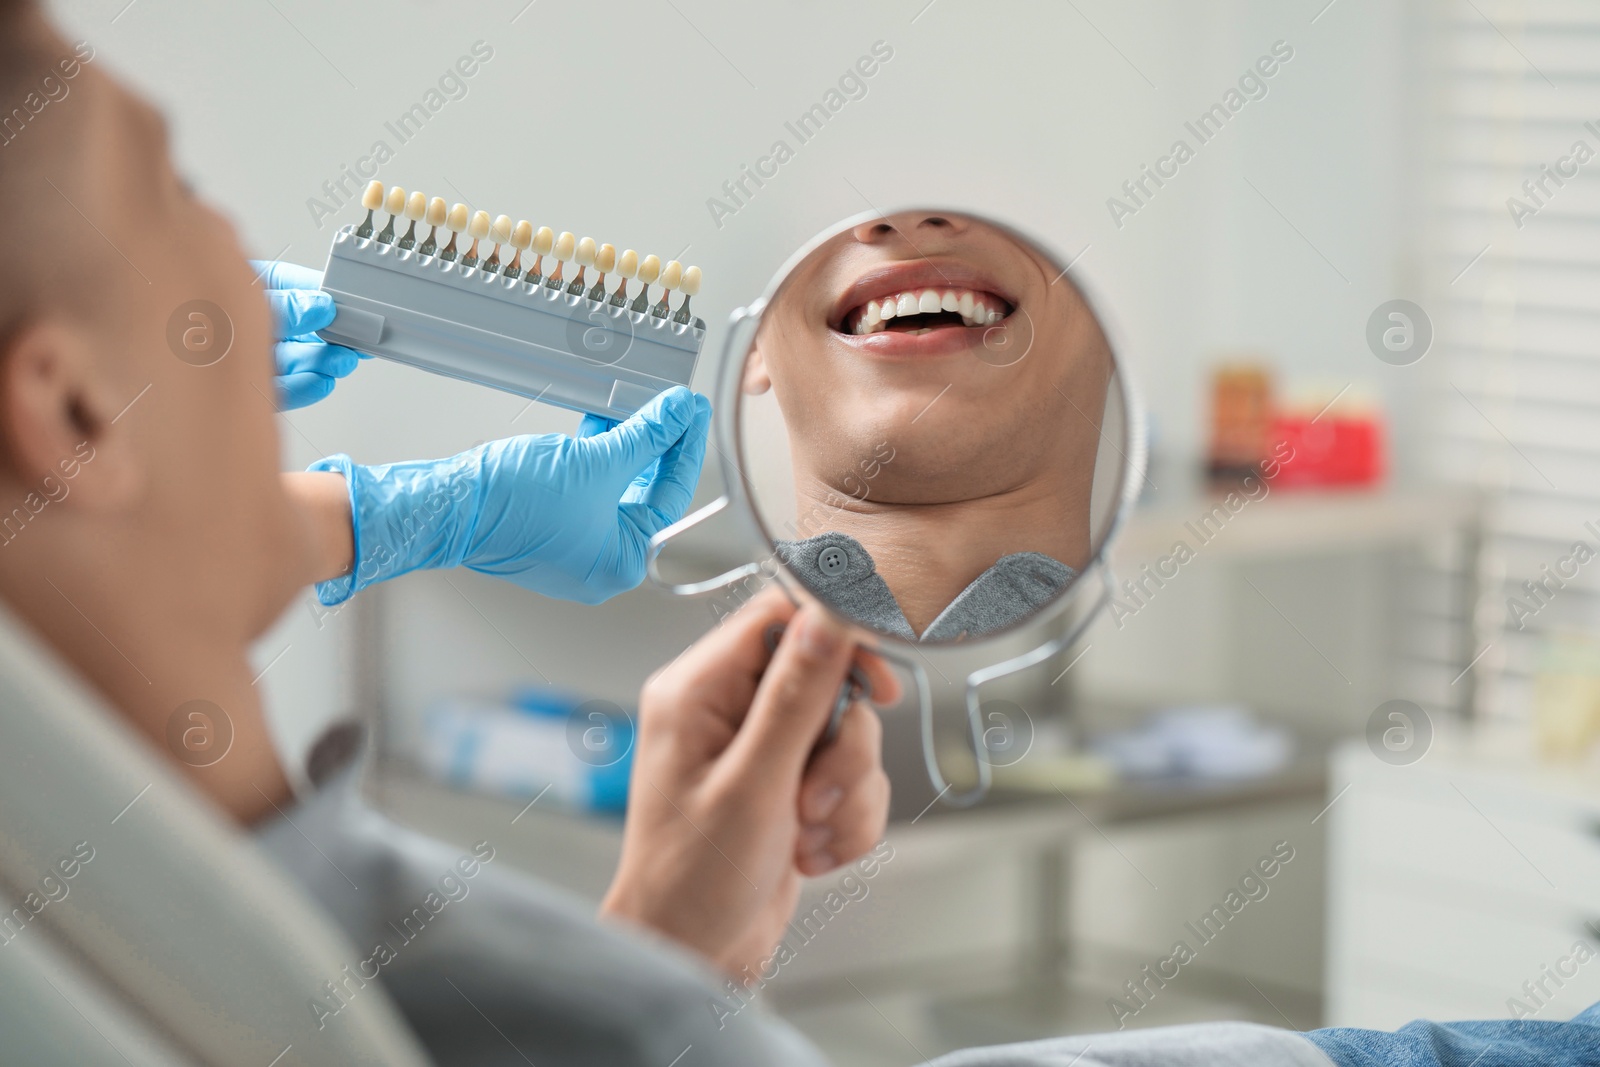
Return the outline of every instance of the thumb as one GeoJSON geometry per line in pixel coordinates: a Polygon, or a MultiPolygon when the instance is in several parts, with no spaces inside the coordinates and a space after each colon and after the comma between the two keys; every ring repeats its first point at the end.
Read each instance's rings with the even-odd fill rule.
{"type": "Polygon", "coordinates": [[[616,474],[625,474],[629,480],[642,472],[675,444],[695,419],[696,405],[693,393],[682,387],[674,387],[656,396],[641,409],[611,430],[577,439],[578,443],[616,474]]]}
{"type": "Polygon", "coordinates": [[[747,718],[726,753],[730,762],[761,781],[792,782],[797,787],[812,750],[824,730],[855,655],[854,643],[845,628],[828,617],[826,611],[814,603],[802,607],[791,619],[761,680],[747,718]]]}
{"type": "Polygon", "coordinates": [[[711,410],[709,400],[696,394],[694,414],[689,426],[661,457],[658,470],[647,486],[641,500],[635,504],[624,504],[624,510],[635,509],[635,520],[644,534],[649,537],[682,518],[691,502],[700,477],[705,455],[711,410]]]}

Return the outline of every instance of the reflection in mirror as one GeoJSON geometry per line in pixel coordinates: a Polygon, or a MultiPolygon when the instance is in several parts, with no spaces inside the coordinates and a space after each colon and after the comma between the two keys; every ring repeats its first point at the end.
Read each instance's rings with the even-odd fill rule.
{"type": "Polygon", "coordinates": [[[739,429],[741,464],[757,513],[781,563],[823,602],[870,629],[910,641],[952,642],[992,635],[1023,623],[1064,593],[1096,556],[1113,522],[1125,468],[1127,422],[1111,347],[1089,301],[1054,257],[1007,228],[960,212],[911,211],[873,218],[835,233],[794,264],[765,308],[743,368],[739,429]]]}

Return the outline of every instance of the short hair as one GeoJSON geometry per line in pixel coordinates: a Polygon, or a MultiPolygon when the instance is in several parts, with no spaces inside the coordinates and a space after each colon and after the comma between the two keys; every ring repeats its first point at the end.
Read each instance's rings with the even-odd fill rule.
{"type": "Polygon", "coordinates": [[[61,63],[75,60],[75,54],[45,18],[35,0],[0,0],[0,201],[12,205],[17,217],[9,235],[12,247],[27,250],[25,255],[7,255],[0,267],[0,351],[21,326],[48,305],[71,304],[74,310],[83,310],[71,297],[74,256],[81,275],[84,244],[71,226],[61,224],[75,210],[62,199],[80,185],[71,157],[84,127],[84,110],[54,101],[35,108],[35,101],[44,100],[64,82],[61,63]]]}

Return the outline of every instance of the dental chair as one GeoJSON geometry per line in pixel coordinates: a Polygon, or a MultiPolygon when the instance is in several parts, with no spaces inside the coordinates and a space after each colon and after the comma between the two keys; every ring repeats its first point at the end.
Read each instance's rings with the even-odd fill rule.
{"type": "Polygon", "coordinates": [[[595,923],[588,906],[512,870],[506,861],[485,864],[423,930],[397,929],[462,858],[462,852],[402,827],[364,805],[351,770],[251,838],[234,826],[12,615],[0,608],[0,908],[0,1063],[252,1067],[509,1064],[680,1067],[727,1064],[820,1067],[823,1058],[793,1031],[754,1008],[720,1023],[710,1004],[728,997],[722,981],[691,956],[644,933],[629,934],[595,923]],[[373,981],[352,976],[380,938],[396,947],[373,981]]]}

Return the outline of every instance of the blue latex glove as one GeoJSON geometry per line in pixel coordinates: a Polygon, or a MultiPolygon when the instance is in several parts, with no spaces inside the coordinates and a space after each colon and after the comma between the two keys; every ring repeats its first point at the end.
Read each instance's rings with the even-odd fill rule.
{"type": "Polygon", "coordinates": [[[369,358],[345,346],[323,342],[314,333],[332,324],[336,311],[332,298],[321,290],[322,272],[281,261],[251,261],[264,287],[275,325],[275,377],[279,410],[299,409],[326,398],[333,390],[336,380],[352,374],[360,359],[369,358]]]}
{"type": "Polygon", "coordinates": [[[465,566],[555,598],[595,604],[638,585],[646,575],[646,546],[653,535],[682,517],[691,501],[703,462],[711,410],[708,399],[677,386],[653,398],[644,408],[619,424],[587,416],[576,438],[560,434],[527,435],[491,442],[445,460],[360,466],[342,454],[316,462],[310,470],[342,472],[350,489],[356,562],[351,573],[316,587],[322,604],[337,605],[368,585],[418,569],[465,566]]]}

